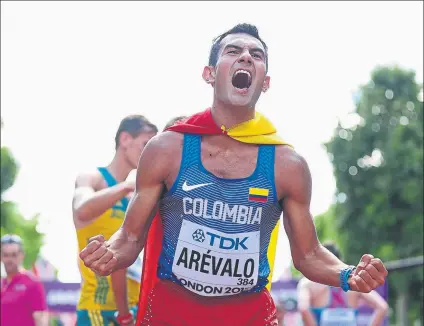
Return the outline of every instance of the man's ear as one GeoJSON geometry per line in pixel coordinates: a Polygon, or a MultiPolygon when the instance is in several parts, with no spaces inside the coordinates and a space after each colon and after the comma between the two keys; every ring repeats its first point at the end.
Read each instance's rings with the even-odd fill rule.
{"type": "Polygon", "coordinates": [[[215,78],[215,68],[211,66],[205,66],[203,71],[202,76],[206,83],[210,84],[213,86],[214,86],[215,78]]]}
{"type": "Polygon", "coordinates": [[[123,131],[119,136],[119,141],[120,147],[122,147],[124,149],[128,148],[128,147],[130,143],[133,138],[128,132],[123,131]]]}
{"type": "Polygon", "coordinates": [[[270,87],[270,76],[266,76],[263,84],[262,91],[265,93],[270,87]]]}

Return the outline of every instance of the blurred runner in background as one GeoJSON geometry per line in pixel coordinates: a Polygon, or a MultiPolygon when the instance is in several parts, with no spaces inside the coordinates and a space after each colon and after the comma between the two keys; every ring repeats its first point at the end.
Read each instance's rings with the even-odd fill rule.
{"type": "MultiPolygon", "coordinates": [[[[385,300],[374,290],[369,293],[353,292],[355,291],[344,292],[340,287],[332,287],[313,282],[303,277],[298,284],[298,308],[301,314],[305,326],[318,326],[333,325],[356,326],[357,309],[361,299],[374,309],[374,314],[370,326],[375,326],[382,325],[388,311],[388,306],[385,300]]],[[[322,245],[333,253],[337,258],[341,259],[340,253],[335,244],[328,242],[322,245]]]]}
{"type": "MultiPolygon", "coordinates": [[[[79,250],[82,250],[93,236],[101,234],[107,239],[121,227],[130,197],[134,191],[135,183],[135,174],[130,172],[136,169],[140,155],[147,142],[158,132],[157,127],[140,115],[132,115],[123,119],[120,124],[115,137],[115,143],[116,153],[111,163],[106,167],[99,167],[86,173],[81,173],[76,180],[73,202],[73,214],[78,240],[79,250]]],[[[97,275],[79,260],[79,264],[82,280],[81,294],[77,308],[77,326],[104,325],[133,325],[138,303],[142,264],[139,256],[135,262],[127,269],[118,270],[111,275],[106,277],[97,275]]]]}

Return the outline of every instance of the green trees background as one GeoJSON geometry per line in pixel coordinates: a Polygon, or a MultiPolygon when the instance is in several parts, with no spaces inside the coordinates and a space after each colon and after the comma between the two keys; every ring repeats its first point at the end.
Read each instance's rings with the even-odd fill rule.
{"type": "MultiPolygon", "coordinates": [[[[25,255],[24,268],[30,268],[36,260],[43,242],[43,235],[37,231],[38,215],[30,219],[25,219],[19,212],[15,203],[4,199],[4,193],[13,186],[19,169],[19,165],[8,148],[2,146],[0,162],[1,166],[0,189],[0,211],[1,215],[0,224],[0,230],[1,236],[8,233],[17,234],[22,237],[24,243],[25,255]]],[[[3,128],[3,121],[1,121],[1,128],[3,128]]]]}
{"type": "MultiPolygon", "coordinates": [[[[333,240],[340,246],[346,261],[351,264],[356,264],[363,253],[371,253],[387,261],[423,255],[423,87],[416,82],[414,72],[401,69],[397,67],[378,67],[372,73],[369,83],[360,87],[357,98],[356,109],[343,123],[339,123],[332,138],[325,146],[332,164],[337,186],[336,202],[326,213],[316,217],[315,220],[320,240],[333,240]]],[[[389,275],[390,306],[395,309],[397,324],[405,325],[419,318],[423,321],[423,271],[421,266],[400,272],[394,272],[389,275]]]]}

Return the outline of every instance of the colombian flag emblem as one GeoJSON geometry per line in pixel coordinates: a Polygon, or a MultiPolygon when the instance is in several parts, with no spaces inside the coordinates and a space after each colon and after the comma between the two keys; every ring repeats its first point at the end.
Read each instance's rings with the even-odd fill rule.
{"type": "Polygon", "coordinates": [[[269,191],[268,189],[258,188],[249,188],[249,194],[248,199],[249,201],[260,202],[267,202],[268,200],[269,191]]]}

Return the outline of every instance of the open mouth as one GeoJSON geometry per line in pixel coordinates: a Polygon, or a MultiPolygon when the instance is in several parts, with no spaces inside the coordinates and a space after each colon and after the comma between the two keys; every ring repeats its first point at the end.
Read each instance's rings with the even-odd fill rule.
{"type": "Polygon", "coordinates": [[[233,76],[232,80],[232,84],[235,88],[240,89],[246,89],[246,90],[250,87],[252,82],[252,78],[250,72],[249,72],[245,70],[237,70],[233,76]]]}

